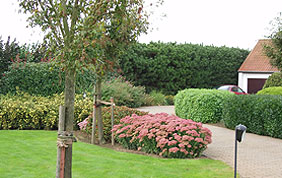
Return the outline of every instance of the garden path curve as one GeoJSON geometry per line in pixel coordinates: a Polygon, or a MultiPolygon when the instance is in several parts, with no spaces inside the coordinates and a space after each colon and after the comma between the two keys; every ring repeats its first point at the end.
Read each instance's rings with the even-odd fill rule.
{"type": "MultiPolygon", "coordinates": [[[[246,133],[244,141],[238,144],[238,163],[237,168],[240,178],[282,178],[282,139],[277,139],[269,137],[256,135],[257,134],[246,133]]],[[[212,132],[212,143],[208,147],[206,151],[204,151],[204,155],[211,159],[220,160],[232,167],[234,167],[234,131],[232,130],[220,127],[204,124],[205,127],[209,128],[212,132]]],[[[175,114],[174,110],[174,106],[151,106],[149,107],[142,107],[137,110],[146,111],[152,114],[163,112],[170,114],[175,114]]]]}

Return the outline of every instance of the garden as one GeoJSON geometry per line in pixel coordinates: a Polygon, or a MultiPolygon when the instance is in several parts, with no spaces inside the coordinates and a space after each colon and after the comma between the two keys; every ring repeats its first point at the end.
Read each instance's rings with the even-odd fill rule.
{"type": "MultiPolygon", "coordinates": [[[[141,106],[160,105],[173,105],[177,98],[174,99],[175,89],[171,84],[158,90],[159,86],[154,88],[149,85],[138,85],[135,80],[131,80],[127,73],[122,75],[116,71],[110,71],[102,81],[102,100],[108,101],[113,96],[116,104],[114,111],[114,128],[111,127],[111,107],[103,106],[102,111],[104,140],[110,149],[104,146],[85,144],[90,136],[92,130],[93,94],[93,88],[97,80],[95,73],[87,68],[77,71],[76,80],[76,91],[74,106],[74,120],[73,127],[79,142],[74,143],[73,168],[75,177],[105,177],[109,176],[124,177],[145,177],[149,175],[155,177],[165,177],[169,175],[177,177],[232,177],[232,169],[222,162],[208,159],[202,153],[212,141],[212,133],[201,124],[206,122],[189,116],[189,118],[168,115],[163,113],[153,115],[133,109],[141,106]],[[110,145],[112,131],[115,135],[115,147],[110,145]],[[125,171],[122,167],[130,168],[125,171]]],[[[64,104],[64,91],[65,73],[53,60],[44,58],[37,45],[29,46],[18,46],[15,41],[10,44],[8,40],[4,46],[9,46],[12,50],[8,51],[2,49],[4,55],[1,59],[6,60],[5,67],[0,80],[0,116],[1,148],[2,158],[6,160],[5,165],[1,165],[1,176],[7,177],[21,175],[25,177],[49,177],[55,175],[56,141],[58,125],[59,106],[64,104]],[[43,172],[38,169],[32,169],[41,161],[43,172]],[[28,161],[28,167],[22,164],[28,161]],[[48,150],[43,155],[41,150],[48,150]],[[18,55],[20,52],[29,55],[18,55]],[[7,61],[7,57],[13,59],[7,61]]],[[[188,44],[193,48],[202,48],[206,50],[216,50],[210,47],[195,46],[188,44]]],[[[163,56],[162,52],[156,52],[154,57],[163,56]]],[[[180,45],[169,50],[177,50],[184,47],[180,45]]],[[[148,53],[148,61],[151,57],[151,53],[148,53]]],[[[171,44],[167,44],[167,48],[171,48],[171,44]]],[[[99,135],[96,129],[96,137],[99,135]]],[[[226,52],[231,54],[231,50],[226,52]]]]}

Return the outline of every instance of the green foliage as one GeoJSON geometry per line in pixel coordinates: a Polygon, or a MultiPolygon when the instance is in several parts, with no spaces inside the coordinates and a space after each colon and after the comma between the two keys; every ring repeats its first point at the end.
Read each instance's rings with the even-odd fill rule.
{"type": "Polygon", "coordinates": [[[282,73],[280,72],[276,72],[272,74],[266,81],[263,87],[263,89],[270,87],[277,87],[282,86],[282,73]]]}
{"type": "Polygon", "coordinates": [[[109,101],[111,97],[113,97],[117,106],[127,106],[133,108],[139,107],[143,105],[144,105],[144,97],[146,96],[145,92],[145,88],[140,86],[133,86],[130,82],[126,81],[121,77],[116,77],[118,78],[114,78],[109,81],[103,83],[102,86],[102,100],[104,100],[109,101]]]}
{"type": "Polygon", "coordinates": [[[271,87],[267,88],[261,90],[256,94],[259,95],[281,95],[282,97],[282,87],[271,87]]]}
{"type": "Polygon", "coordinates": [[[18,43],[17,43],[15,38],[11,43],[10,41],[10,37],[8,37],[7,42],[4,43],[1,36],[0,37],[0,80],[2,77],[4,72],[8,70],[8,68],[12,63],[11,59],[15,59],[17,54],[20,52],[20,47],[18,43]]]}
{"type": "Polygon", "coordinates": [[[250,132],[261,135],[265,135],[278,138],[282,138],[282,96],[260,95],[233,95],[229,100],[229,101],[225,103],[223,111],[223,117],[224,123],[227,128],[234,129],[236,125],[241,124],[245,125],[247,127],[247,131],[250,132]]]}
{"type": "MultiPolygon", "coordinates": [[[[52,130],[57,129],[58,123],[58,118],[59,114],[58,111],[60,105],[63,105],[63,95],[55,95],[51,97],[32,96],[26,93],[21,92],[17,91],[17,95],[12,95],[0,96],[0,130],[3,129],[50,129],[52,130]]],[[[75,103],[74,118],[75,118],[74,123],[75,128],[78,128],[77,124],[86,118],[92,110],[92,102],[90,98],[85,98],[81,95],[76,95],[75,103]]]]}
{"type": "Polygon", "coordinates": [[[165,97],[165,98],[167,105],[174,105],[174,96],[172,95],[168,95],[166,96],[165,97]]]}
{"type": "Polygon", "coordinates": [[[175,109],[176,115],[182,118],[187,119],[191,119],[198,122],[207,123],[215,123],[219,122],[222,118],[222,114],[223,106],[224,101],[229,99],[230,96],[235,94],[225,91],[218,90],[202,89],[186,89],[179,92],[178,93],[175,97],[175,109]]]}
{"type": "MultiPolygon", "coordinates": [[[[117,106],[115,107],[114,108],[114,125],[115,125],[119,124],[121,119],[127,116],[131,116],[133,114],[137,114],[135,115],[142,116],[147,114],[149,113],[140,111],[124,106],[117,106]]],[[[107,142],[110,142],[111,140],[111,116],[111,107],[103,107],[102,110],[103,127],[103,131],[104,137],[107,142]]],[[[93,118],[91,113],[85,120],[79,123],[78,124],[79,128],[89,134],[92,133],[92,126],[93,118]]],[[[98,134],[99,133],[96,133],[96,137],[98,134]]],[[[96,132],[98,132],[97,129],[96,132]]]]}
{"type": "MultiPolygon", "coordinates": [[[[0,80],[0,93],[5,94],[9,93],[14,94],[16,93],[16,86],[22,91],[33,95],[50,96],[54,94],[64,92],[65,73],[60,70],[59,68],[54,66],[54,64],[50,63],[40,62],[42,63],[15,63],[11,65],[9,71],[6,72],[4,77],[0,80]]],[[[87,92],[92,89],[92,87],[95,81],[95,74],[89,70],[85,69],[85,70],[78,72],[76,76],[76,93],[80,93],[87,92]]]]}
{"type": "Polygon", "coordinates": [[[148,44],[142,44],[138,43],[133,46],[128,48],[124,55],[121,57],[120,64],[122,70],[127,80],[134,81],[136,86],[137,85],[145,86],[147,91],[149,92],[154,90],[161,91],[165,94],[175,94],[180,90],[187,88],[212,88],[224,84],[237,84],[237,70],[248,55],[249,51],[241,49],[224,47],[206,46],[190,44],[162,43],[152,43],[148,44]]]}
{"type": "Polygon", "coordinates": [[[273,66],[277,67],[281,72],[282,68],[282,13],[281,11],[278,17],[276,17],[272,22],[271,20],[272,30],[271,34],[269,37],[271,40],[271,44],[264,46],[265,52],[266,55],[270,58],[270,62],[273,66]]]}
{"type": "Polygon", "coordinates": [[[155,106],[158,105],[167,105],[166,96],[160,92],[158,92],[154,90],[151,92],[149,93],[151,94],[149,94],[152,99],[150,106],[151,105],[155,106]]]}

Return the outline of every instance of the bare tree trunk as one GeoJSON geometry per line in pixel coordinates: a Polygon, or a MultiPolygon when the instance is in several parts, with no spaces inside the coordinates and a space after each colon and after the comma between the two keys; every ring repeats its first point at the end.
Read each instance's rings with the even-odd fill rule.
{"type": "Polygon", "coordinates": [[[65,94],[65,109],[63,114],[61,114],[66,116],[65,117],[61,123],[59,123],[64,125],[63,127],[59,126],[60,128],[64,128],[60,131],[59,129],[58,138],[58,151],[57,172],[56,178],[71,178],[72,176],[72,152],[73,130],[74,111],[75,89],[75,70],[66,70],[65,83],[65,91],[64,96],[65,94]],[[60,170],[58,170],[59,167],[60,170]]]}
{"type": "Polygon", "coordinates": [[[103,123],[102,118],[101,103],[100,104],[101,98],[101,84],[102,82],[100,77],[98,77],[96,84],[96,85],[95,89],[96,87],[97,100],[96,115],[98,123],[98,136],[99,144],[104,144],[105,142],[103,134],[103,123]]]}

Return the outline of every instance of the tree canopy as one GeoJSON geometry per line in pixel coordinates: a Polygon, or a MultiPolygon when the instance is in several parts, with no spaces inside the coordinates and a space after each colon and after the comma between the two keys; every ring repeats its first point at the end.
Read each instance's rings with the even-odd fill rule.
{"type": "Polygon", "coordinates": [[[265,52],[267,56],[271,59],[270,61],[272,65],[276,67],[281,71],[282,71],[282,12],[281,12],[278,17],[275,18],[271,23],[272,27],[272,31],[270,36],[268,37],[272,40],[272,44],[270,45],[265,46],[265,52]]]}

